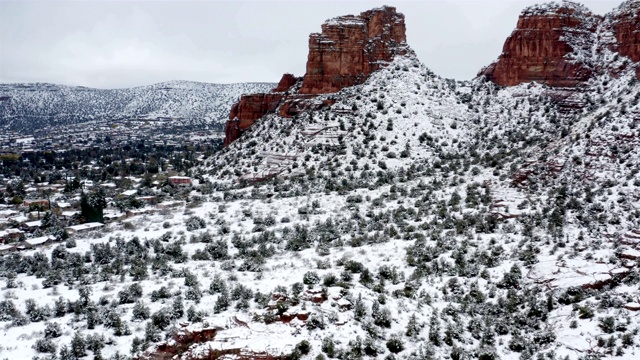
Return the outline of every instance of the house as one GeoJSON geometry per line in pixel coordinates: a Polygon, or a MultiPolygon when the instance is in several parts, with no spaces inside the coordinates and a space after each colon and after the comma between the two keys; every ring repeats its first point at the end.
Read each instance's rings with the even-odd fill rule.
{"type": "Polygon", "coordinates": [[[17,215],[19,216],[16,216],[9,218],[10,221],[14,221],[19,224],[25,223],[25,222],[29,221],[29,218],[27,216],[21,215],[17,215]]]}
{"type": "Polygon", "coordinates": [[[155,209],[147,208],[144,208],[140,209],[131,209],[126,211],[126,217],[129,218],[131,217],[154,213],[156,211],[155,209]]]}
{"type": "Polygon", "coordinates": [[[71,235],[97,229],[104,226],[104,224],[97,222],[92,222],[88,223],[77,225],[66,227],[65,230],[71,235]]]}
{"type": "Polygon", "coordinates": [[[126,214],[113,212],[111,211],[105,211],[103,215],[104,221],[106,222],[110,222],[122,220],[126,218],[126,214]]]}
{"type": "Polygon", "coordinates": [[[57,204],[59,208],[65,210],[65,209],[69,209],[71,208],[71,204],[68,202],[58,202],[57,204]]]}
{"type": "Polygon", "coordinates": [[[24,202],[24,206],[28,207],[35,206],[41,206],[44,208],[48,208],[49,206],[49,200],[45,199],[38,199],[34,200],[25,200],[24,202]]]}
{"type": "Polygon", "coordinates": [[[139,196],[141,197],[137,197],[137,200],[144,202],[148,204],[152,204],[152,205],[157,203],[157,197],[155,196],[139,196]]]}
{"type": "Polygon", "coordinates": [[[182,201],[166,201],[168,202],[164,202],[156,204],[156,208],[161,209],[165,209],[177,207],[182,205],[185,203],[182,201]]]}
{"type": "Polygon", "coordinates": [[[51,235],[46,235],[48,236],[36,237],[38,238],[25,239],[24,242],[27,248],[34,248],[51,242],[55,240],[55,237],[51,235]]]}
{"type": "Polygon", "coordinates": [[[10,228],[5,230],[0,231],[0,242],[5,242],[8,240],[14,240],[19,239],[22,234],[24,234],[24,233],[21,229],[10,228]]]}
{"type": "Polygon", "coordinates": [[[133,189],[129,189],[131,190],[126,190],[119,195],[127,197],[135,195],[137,192],[137,190],[133,189]]]}
{"type": "Polygon", "coordinates": [[[5,254],[11,252],[16,251],[16,246],[18,246],[14,243],[12,244],[0,244],[0,254],[5,254]]]}
{"type": "Polygon", "coordinates": [[[193,183],[190,177],[178,176],[170,176],[172,177],[168,177],[168,181],[171,185],[178,186],[178,185],[185,186],[189,186],[193,183]]]}
{"type": "Polygon", "coordinates": [[[0,210],[0,218],[8,218],[18,214],[18,212],[14,210],[8,209],[2,209],[4,210],[0,210]]]}
{"type": "Polygon", "coordinates": [[[60,214],[62,219],[66,219],[64,220],[70,219],[76,215],[81,213],[80,212],[80,211],[75,210],[72,210],[68,211],[64,211],[60,214]]]}
{"type": "Polygon", "coordinates": [[[35,220],[37,221],[32,221],[23,223],[22,225],[25,230],[32,232],[39,228],[42,224],[42,221],[40,220],[35,220]]]}

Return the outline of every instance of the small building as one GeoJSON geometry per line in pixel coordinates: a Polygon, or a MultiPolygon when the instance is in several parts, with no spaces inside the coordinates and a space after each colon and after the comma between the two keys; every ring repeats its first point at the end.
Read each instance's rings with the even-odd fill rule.
{"type": "Polygon", "coordinates": [[[4,210],[0,210],[0,218],[9,218],[18,214],[20,214],[16,211],[11,209],[2,209],[4,210]]]}
{"type": "Polygon", "coordinates": [[[9,218],[10,221],[14,221],[19,224],[25,223],[25,222],[29,221],[29,218],[27,216],[21,215],[17,215],[19,216],[16,216],[9,218]]]}
{"type": "Polygon", "coordinates": [[[168,201],[156,204],[156,208],[161,209],[165,209],[178,207],[184,204],[184,202],[183,201],[179,201],[175,200],[177,201],[168,201]]]}
{"type": "Polygon", "coordinates": [[[94,230],[100,228],[104,226],[104,224],[97,222],[91,222],[83,224],[66,227],[65,230],[71,235],[78,233],[89,232],[87,231],[94,230]]]}
{"type": "Polygon", "coordinates": [[[14,228],[10,228],[5,230],[0,231],[0,242],[5,242],[8,240],[14,240],[19,239],[22,234],[24,234],[24,231],[14,228]]]}
{"type": "Polygon", "coordinates": [[[12,244],[0,244],[0,254],[4,254],[16,251],[17,247],[16,249],[17,245],[14,243],[12,244]]]}
{"type": "Polygon", "coordinates": [[[27,207],[39,205],[43,207],[44,208],[48,208],[49,206],[49,200],[45,199],[37,199],[33,200],[25,200],[23,205],[27,207]]]}
{"type": "Polygon", "coordinates": [[[35,220],[37,221],[32,221],[23,223],[22,225],[25,230],[30,231],[34,231],[42,226],[42,221],[40,220],[35,220]]]}
{"type": "Polygon", "coordinates": [[[185,186],[189,186],[193,183],[190,177],[178,176],[170,176],[172,177],[168,177],[168,182],[172,185],[176,186],[180,185],[185,186]]]}
{"type": "Polygon", "coordinates": [[[129,190],[124,191],[119,195],[126,197],[132,196],[136,194],[138,190],[132,189],[129,190]]]}
{"type": "Polygon", "coordinates": [[[143,208],[141,209],[131,209],[126,211],[126,216],[127,218],[149,214],[156,212],[156,210],[151,208],[143,208]]]}
{"type": "Polygon", "coordinates": [[[152,204],[157,202],[157,197],[155,196],[139,196],[141,197],[137,197],[137,201],[138,200],[148,203],[152,203],[152,204]]]}
{"type": "Polygon", "coordinates": [[[109,212],[105,212],[103,215],[104,221],[108,223],[125,219],[126,218],[126,214],[122,213],[109,212]]]}
{"type": "Polygon", "coordinates": [[[48,236],[36,237],[38,238],[25,239],[24,242],[27,248],[34,248],[38,246],[44,245],[51,242],[55,240],[55,237],[51,235],[46,235],[48,236]]]}
{"type": "Polygon", "coordinates": [[[57,204],[59,208],[65,210],[65,209],[69,209],[71,208],[71,204],[68,202],[58,202],[57,204]]]}

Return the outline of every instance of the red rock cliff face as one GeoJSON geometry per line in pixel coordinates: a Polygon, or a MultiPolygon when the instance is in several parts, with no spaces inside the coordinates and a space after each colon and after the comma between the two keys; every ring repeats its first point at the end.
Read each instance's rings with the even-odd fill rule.
{"type": "Polygon", "coordinates": [[[363,82],[371,72],[379,69],[383,63],[391,61],[396,54],[405,54],[407,50],[406,41],[404,15],[397,13],[394,7],[384,7],[361,13],[359,16],[343,16],[329,20],[322,25],[322,33],[315,33],[310,35],[309,44],[309,52],[305,76],[300,94],[316,94],[336,92],[345,87],[350,86],[363,82]]]}
{"type": "Polygon", "coordinates": [[[534,81],[557,87],[572,87],[589,79],[591,75],[591,70],[579,63],[570,61],[565,57],[574,50],[563,38],[565,36],[582,32],[593,32],[596,28],[589,28],[592,23],[584,20],[593,20],[594,16],[589,12],[585,12],[564,4],[552,9],[526,9],[521,15],[518,21],[517,27],[505,42],[502,53],[497,61],[481,71],[479,75],[484,75],[490,80],[500,85],[511,86],[526,82],[534,81]]]}
{"type": "MultiPolygon", "coordinates": [[[[617,43],[617,50],[620,54],[629,58],[636,63],[640,63],[640,1],[629,1],[621,6],[621,10],[613,15],[613,28],[617,43]]],[[[635,71],[639,80],[640,78],[640,66],[638,66],[635,71]]]]}
{"type": "Polygon", "coordinates": [[[225,131],[225,147],[234,141],[257,120],[269,113],[277,113],[281,116],[292,116],[309,109],[316,109],[333,105],[333,100],[314,101],[315,95],[333,93],[343,88],[364,82],[372,72],[379,69],[392,60],[397,55],[403,55],[410,51],[406,41],[404,15],[397,12],[395,8],[387,6],[364,12],[357,16],[349,15],[328,20],[322,26],[322,33],[310,34],[306,76],[302,80],[290,74],[285,74],[276,88],[267,94],[243,95],[239,102],[232,107],[225,131]]]}
{"type": "Polygon", "coordinates": [[[224,146],[226,146],[232,141],[238,138],[240,134],[252,125],[255,121],[269,112],[273,112],[277,108],[284,97],[283,93],[270,93],[266,94],[255,94],[242,96],[239,102],[233,105],[230,113],[229,120],[226,125],[224,146]]]}

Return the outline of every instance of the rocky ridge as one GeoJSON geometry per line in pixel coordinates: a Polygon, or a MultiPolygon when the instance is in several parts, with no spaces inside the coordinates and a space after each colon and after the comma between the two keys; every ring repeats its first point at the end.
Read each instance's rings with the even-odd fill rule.
{"type": "Polygon", "coordinates": [[[31,134],[34,130],[49,127],[53,132],[58,125],[62,127],[72,124],[79,124],[91,121],[106,121],[130,119],[169,119],[177,125],[204,127],[216,130],[223,130],[230,105],[243,94],[264,91],[274,86],[270,83],[218,84],[184,81],[171,81],[152,85],[120,89],[98,89],[41,83],[27,84],[0,84],[0,128],[31,134]]]}

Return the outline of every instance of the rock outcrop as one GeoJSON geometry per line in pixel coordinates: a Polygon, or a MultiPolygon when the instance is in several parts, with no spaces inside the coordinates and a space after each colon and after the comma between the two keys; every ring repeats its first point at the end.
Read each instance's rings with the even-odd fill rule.
{"type": "Polygon", "coordinates": [[[251,126],[257,120],[269,112],[275,111],[285,96],[283,93],[274,93],[263,93],[247,95],[243,95],[238,103],[234,104],[230,112],[229,119],[225,128],[225,135],[224,147],[239,137],[241,133],[251,126]]]}
{"type": "Polygon", "coordinates": [[[234,141],[257,120],[269,113],[275,113],[284,117],[290,117],[308,109],[320,109],[335,103],[332,99],[317,100],[316,95],[336,93],[343,88],[364,82],[370,74],[389,63],[397,55],[404,55],[411,51],[406,42],[404,15],[397,12],[394,7],[385,6],[364,12],[357,16],[351,15],[337,17],[326,21],[322,26],[322,32],[311,34],[309,41],[309,52],[305,76],[301,79],[289,74],[284,75],[277,86],[269,93],[242,96],[239,102],[232,107],[225,131],[225,147],[234,141]]]}
{"type": "Polygon", "coordinates": [[[636,74],[640,80],[640,0],[631,0],[623,3],[620,7],[603,17],[593,14],[584,6],[568,1],[531,6],[522,12],[515,29],[505,42],[502,53],[498,60],[480,71],[478,75],[483,75],[495,83],[504,86],[511,86],[534,81],[554,87],[574,87],[582,85],[597,73],[607,72],[613,76],[618,76],[625,66],[618,68],[609,66],[601,56],[605,49],[613,51],[631,60],[636,68],[636,74]]]}
{"type": "Polygon", "coordinates": [[[300,80],[293,75],[288,73],[283,75],[276,88],[273,89],[272,92],[287,92],[292,87],[300,80]]]}
{"type": "Polygon", "coordinates": [[[574,50],[566,40],[567,36],[588,36],[596,30],[597,21],[592,21],[598,18],[581,5],[566,2],[560,4],[547,4],[543,6],[533,6],[524,10],[519,19],[516,28],[504,44],[503,51],[498,60],[481,71],[479,75],[484,75],[490,80],[500,85],[511,86],[534,81],[557,87],[573,87],[589,79],[592,73],[591,69],[579,62],[572,61],[566,56],[574,50]]]}
{"type": "Polygon", "coordinates": [[[300,94],[319,94],[336,92],[345,87],[354,85],[363,82],[370,73],[380,68],[384,63],[389,62],[398,54],[403,54],[407,52],[404,15],[396,12],[394,7],[384,7],[364,12],[357,16],[350,15],[338,17],[327,21],[322,25],[322,32],[311,34],[309,40],[309,52],[305,76],[300,94]]]}
{"type": "MultiPolygon", "coordinates": [[[[623,3],[612,15],[613,19],[613,30],[617,43],[617,50],[620,54],[629,58],[636,63],[640,63],[640,1],[634,0],[623,3]]],[[[640,65],[636,65],[636,75],[640,80],[640,65]]]]}

